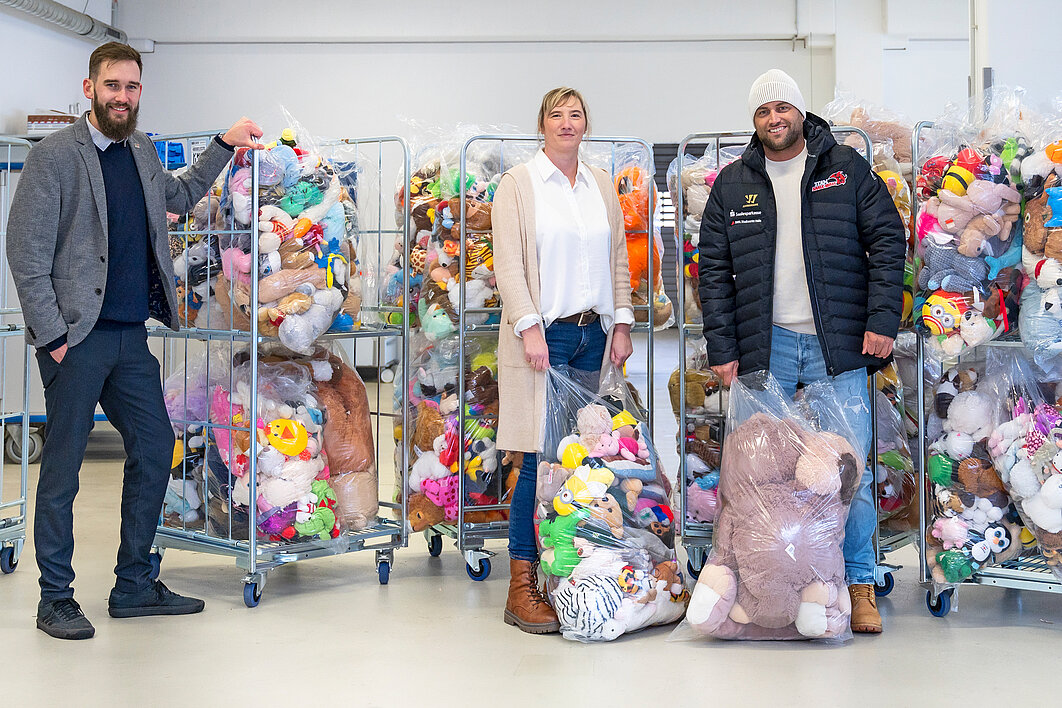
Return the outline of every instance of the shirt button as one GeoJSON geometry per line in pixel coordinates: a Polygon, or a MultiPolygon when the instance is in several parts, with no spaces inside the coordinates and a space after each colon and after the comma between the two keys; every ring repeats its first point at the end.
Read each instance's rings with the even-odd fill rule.
{"type": "Polygon", "coordinates": [[[100,256],[100,261],[105,263],[106,262],[106,258],[104,256],[100,256]]]}
{"type": "Polygon", "coordinates": [[[95,290],[95,294],[100,295],[102,294],[102,290],[100,288],[96,288],[95,290]]]}

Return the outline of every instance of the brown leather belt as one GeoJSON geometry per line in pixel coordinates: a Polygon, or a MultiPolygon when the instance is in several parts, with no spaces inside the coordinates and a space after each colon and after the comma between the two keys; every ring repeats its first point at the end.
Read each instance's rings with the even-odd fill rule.
{"type": "Polygon", "coordinates": [[[554,321],[577,324],[579,326],[585,326],[593,323],[598,320],[599,314],[593,311],[586,311],[557,319],[554,321]]]}

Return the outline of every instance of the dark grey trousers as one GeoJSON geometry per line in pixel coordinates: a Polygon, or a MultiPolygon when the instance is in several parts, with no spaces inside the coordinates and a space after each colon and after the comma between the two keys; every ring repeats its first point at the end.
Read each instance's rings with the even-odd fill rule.
{"type": "Polygon", "coordinates": [[[60,364],[44,349],[36,351],[45,392],[47,422],[34,517],[34,542],[43,601],[73,597],[73,502],[79,488],[79,474],[98,402],[122,437],[126,456],[121,505],[120,543],[115,570],[117,590],[134,593],[151,585],[149,555],[163,502],[172,462],[174,439],[163,400],[159,363],[149,350],[144,325],[108,326],[100,324],[81,343],[69,349],[60,364]]]}

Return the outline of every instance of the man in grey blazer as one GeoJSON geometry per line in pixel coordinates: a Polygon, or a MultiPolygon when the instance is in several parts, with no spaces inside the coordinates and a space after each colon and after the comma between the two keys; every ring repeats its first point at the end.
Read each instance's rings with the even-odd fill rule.
{"type": "Polygon", "coordinates": [[[93,107],[74,124],[44,139],[29,152],[11,207],[7,242],[10,268],[22,307],[28,341],[35,347],[45,393],[48,433],[43,451],[34,520],[34,541],[41,591],[36,626],[53,637],[68,639],[92,638],[95,630],[73,598],[73,502],[78,489],[78,475],[98,402],[123,439],[126,455],[121,506],[121,527],[115,585],[107,601],[112,618],[201,612],[204,602],[175,594],[159,581],[152,581],[149,555],[169,476],[174,440],[163,400],[159,364],[148,348],[145,321],[151,317],[177,330],[177,303],[165,212],[187,213],[204,194],[239,146],[259,148],[260,128],[244,117],[211,143],[193,167],[176,178],[163,169],[151,139],[136,129],[142,65],[139,53],[124,44],[108,43],[93,51],[83,89],[93,107]]]}

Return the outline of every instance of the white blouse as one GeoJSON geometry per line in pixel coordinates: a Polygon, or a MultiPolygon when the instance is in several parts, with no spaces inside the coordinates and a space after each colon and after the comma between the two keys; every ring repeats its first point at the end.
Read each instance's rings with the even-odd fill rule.
{"type": "Polygon", "coordinates": [[[516,334],[538,323],[547,328],[554,320],[590,310],[598,313],[601,327],[606,333],[613,323],[634,324],[634,313],[629,307],[615,311],[610,256],[612,236],[604,199],[589,167],[580,161],[574,186],[540,148],[530,165],[531,180],[534,190],[537,250],[541,296],[541,314],[525,315],[513,325],[516,334]]]}

